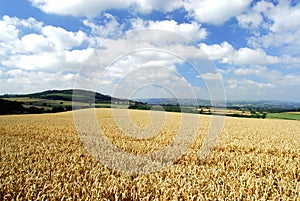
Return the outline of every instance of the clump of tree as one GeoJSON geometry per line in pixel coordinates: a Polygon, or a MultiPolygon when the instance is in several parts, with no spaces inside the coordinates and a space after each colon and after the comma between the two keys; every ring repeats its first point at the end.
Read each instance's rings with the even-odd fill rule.
{"type": "Polygon", "coordinates": [[[178,105],[163,105],[164,110],[168,112],[181,112],[181,107],[178,105]]]}
{"type": "Polygon", "coordinates": [[[24,113],[25,109],[22,104],[16,101],[10,101],[2,99],[0,99],[0,113],[1,115],[8,114],[19,114],[24,113]]]}
{"type": "MultiPolygon", "coordinates": [[[[7,100],[3,99],[0,99],[0,115],[13,114],[32,114],[51,113],[62,112],[66,111],[70,111],[72,110],[72,106],[55,106],[51,108],[53,109],[48,110],[42,107],[38,107],[34,106],[31,104],[33,106],[27,107],[25,108],[22,104],[22,102],[12,101],[7,100]]],[[[43,104],[43,106],[46,106],[46,104],[43,104]]]]}
{"type": "Polygon", "coordinates": [[[66,110],[61,106],[57,106],[59,107],[53,107],[52,110],[53,113],[60,112],[62,112],[66,110]]]}
{"type": "Polygon", "coordinates": [[[152,109],[151,108],[151,106],[145,103],[140,102],[136,102],[135,104],[129,106],[128,108],[131,109],[148,110],[152,109]]]}
{"type": "Polygon", "coordinates": [[[34,114],[40,114],[45,112],[44,108],[40,108],[32,106],[32,107],[26,109],[26,112],[23,113],[34,114]]]}
{"type": "Polygon", "coordinates": [[[226,116],[238,117],[245,118],[262,118],[262,119],[266,118],[267,114],[266,112],[259,112],[259,113],[253,110],[249,111],[251,112],[251,115],[245,115],[244,113],[240,114],[239,113],[231,114],[226,114],[226,116]]]}

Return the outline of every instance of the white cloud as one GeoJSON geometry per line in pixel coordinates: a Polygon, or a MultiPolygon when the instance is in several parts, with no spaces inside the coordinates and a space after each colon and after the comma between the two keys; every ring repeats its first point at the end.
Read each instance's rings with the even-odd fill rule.
{"type": "Polygon", "coordinates": [[[10,17],[6,15],[4,15],[0,21],[0,43],[1,41],[6,42],[11,42],[18,39],[20,33],[19,29],[22,28],[27,28],[35,30],[39,30],[42,26],[42,24],[41,22],[37,22],[34,18],[22,19],[21,19],[14,17],[10,17]]]}
{"type": "Polygon", "coordinates": [[[11,68],[18,68],[28,70],[48,69],[49,71],[58,69],[62,67],[60,63],[61,60],[56,57],[58,56],[53,53],[43,53],[37,54],[38,53],[31,55],[11,55],[8,60],[0,62],[5,66],[9,66],[11,68]]]}
{"type": "Polygon", "coordinates": [[[267,72],[267,68],[263,66],[253,66],[255,67],[243,68],[239,68],[235,70],[234,69],[234,74],[241,76],[248,75],[252,75],[252,74],[256,75],[260,75],[265,73],[267,72]]]}
{"type": "Polygon", "coordinates": [[[46,89],[60,89],[73,88],[74,82],[76,77],[75,74],[67,73],[69,74],[64,74],[60,72],[55,72],[35,71],[31,71],[19,69],[12,69],[3,72],[3,76],[2,87],[0,87],[0,94],[13,93],[29,93],[43,91],[46,89]]]}
{"type": "Polygon", "coordinates": [[[23,46],[25,51],[30,52],[51,51],[52,51],[55,49],[54,45],[51,44],[43,35],[33,34],[27,34],[21,38],[21,42],[23,46]]]}
{"type": "Polygon", "coordinates": [[[88,49],[76,50],[68,51],[64,51],[64,58],[65,62],[70,63],[74,63],[75,66],[81,64],[93,53],[94,49],[90,48],[86,48],[88,49]]]}
{"type": "Polygon", "coordinates": [[[1,29],[0,36],[0,41],[4,41],[13,40],[17,38],[18,38],[18,30],[15,25],[7,23],[6,17],[4,15],[3,20],[0,21],[0,31],[1,29]]]}
{"type": "Polygon", "coordinates": [[[97,52],[100,55],[101,63],[108,65],[116,59],[123,56],[125,55],[123,54],[136,55],[135,57],[128,57],[127,59],[135,60],[137,62],[147,64],[151,60],[151,64],[170,65],[177,63],[181,60],[186,59],[195,58],[203,58],[203,53],[200,48],[195,45],[191,44],[192,41],[182,36],[175,33],[162,30],[144,29],[144,30],[128,32],[119,38],[107,40],[103,43],[97,52]],[[175,58],[174,55],[179,55],[175,58]],[[163,63],[159,62],[163,61],[163,63]]]}
{"type": "Polygon", "coordinates": [[[200,43],[199,45],[200,49],[204,51],[209,57],[210,59],[214,60],[218,60],[222,63],[232,64],[237,65],[253,65],[268,64],[291,63],[299,63],[300,61],[298,58],[295,58],[288,55],[284,55],[280,57],[269,55],[262,49],[258,48],[259,49],[253,49],[246,47],[241,48],[237,50],[235,50],[232,46],[232,45],[227,42],[222,42],[224,43],[218,44],[208,45],[204,43],[200,43]]]}
{"type": "Polygon", "coordinates": [[[288,75],[284,75],[282,79],[281,81],[280,79],[281,84],[291,86],[296,86],[298,85],[299,87],[300,83],[300,75],[294,74],[286,74],[288,75]]]}
{"type": "Polygon", "coordinates": [[[250,65],[273,64],[288,64],[292,66],[296,66],[300,63],[300,59],[296,57],[292,57],[289,55],[283,55],[279,57],[277,56],[268,55],[264,50],[260,48],[256,49],[252,49],[247,47],[239,48],[241,49],[235,50],[232,45],[227,42],[222,42],[224,43],[218,44],[208,45],[204,43],[199,44],[200,49],[204,51],[208,55],[210,59],[215,60],[219,60],[219,62],[224,63],[238,65],[250,65]]]}
{"type": "MultiPolygon", "coordinates": [[[[250,9],[244,14],[238,17],[239,25],[244,28],[248,28],[252,29],[253,36],[249,38],[249,44],[255,47],[262,47],[266,48],[271,47],[281,47],[294,46],[300,45],[300,21],[295,19],[300,19],[300,5],[291,6],[291,1],[278,1],[278,4],[273,4],[272,2],[260,1],[255,4],[252,9],[250,9]],[[264,19],[262,20],[261,16],[264,16],[264,19]]],[[[293,49],[296,51],[298,49],[293,49]]]]}
{"type": "Polygon", "coordinates": [[[153,21],[145,21],[141,19],[136,19],[132,21],[132,25],[133,29],[142,29],[146,28],[153,29],[163,30],[175,32],[190,38],[194,40],[202,40],[206,38],[208,34],[205,28],[201,28],[201,24],[198,23],[193,21],[194,22],[188,23],[179,23],[173,20],[153,21]]]}
{"type": "Polygon", "coordinates": [[[86,34],[81,31],[75,32],[66,31],[66,30],[60,27],[47,26],[43,26],[43,23],[39,22],[32,18],[25,19],[21,19],[14,17],[12,18],[5,15],[0,22],[0,26],[2,31],[0,33],[0,41],[3,40],[0,44],[0,49],[5,50],[3,54],[9,55],[35,53],[56,51],[67,50],[81,45],[87,38],[86,34]],[[26,31],[23,30],[26,29],[26,31]]]}
{"type": "MultiPolygon", "coordinates": [[[[94,55],[91,56],[80,74],[80,78],[76,85],[82,88],[89,86],[95,87],[98,84],[102,86],[98,89],[105,94],[110,94],[116,97],[130,98],[137,91],[142,90],[145,97],[150,97],[155,95],[155,97],[169,97],[175,94],[177,96],[182,97],[186,95],[186,97],[191,97],[190,92],[186,90],[189,86],[187,81],[184,80],[177,70],[174,64],[182,62],[174,55],[170,54],[167,52],[149,48],[131,52],[120,57],[112,63],[112,61],[115,56],[115,52],[109,53],[110,49],[106,48],[113,48],[115,44],[107,44],[105,49],[100,49],[96,51],[94,55]],[[98,57],[98,55],[105,55],[103,59],[98,57]]],[[[120,40],[121,44],[125,41],[120,40]]],[[[118,41],[112,41],[115,43],[118,41]]]]}
{"type": "Polygon", "coordinates": [[[33,54],[22,54],[10,55],[7,60],[1,61],[1,65],[8,66],[11,68],[17,68],[27,70],[44,70],[48,72],[67,71],[78,72],[81,65],[90,55],[93,51],[93,49],[84,49],[82,50],[78,50],[58,52],[36,52],[33,54]]]}
{"type": "MultiPolygon", "coordinates": [[[[95,86],[100,83],[101,85],[101,93],[110,94],[114,93],[114,89],[122,80],[122,93],[130,93],[126,91],[141,86],[147,82],[153,82],[163,84],[176,90],[183,97],[184,88],[181,79],[174,79],[181,76],[176,74],[181,71],[176,68],[185,68],[181,66],[184,62],[199,61],[196,66],[200,66],[199,73],[209,76],[211,74],[204,74],[215,70],[209,62],[208,58],[205,58],[202,50],[195,44],[191,44],[191,41],[182,36],[172,32],[161,31],[150,29],[130,32],[117,39],[110,39],[103,43],[88,60],[85,64],[80,75],[80,80],[78,83],[81,88],[88,86],[95,86]]],[[[216,81],[216,76],[209,80],[211,83],[216,81]]],[[[124,97],[124,94],[115,94],[119,97],[124,97]]]]}
{"type": "Polygon", "coordinates": [[[196,76],[199,78],[206,80],[222,80],[222,75],[219,73],[205,73],[200,76],[196,76]]]}
{"type": "Polygon", "coordinates": [[[43,25],[43,23],[41,22],[36,21],[34,18],[30,17],[27,19],[20,19],[16,17],[10,17],[6,15],[5,14],[2,18],[2,21],[6,23],[4,24],[12,25],[20,27],[24,27],[32,29],[39,30],[43,25]]]}
{"type": "Polygon", "coordinates": [[[60,50],[71,49],[71,48],[79,46],[86,38],[86,34],[81,31],[75,32],[70,32],[60,27],[46,26],[42,28],[41,32],[48,40],[50,44],[54,44],[52,45],[57,49],[55,50],[60,50]]]}
{"type": "Polygon", "coordinates": [[[148,13],[149,12],[153,10],[159,10],[165,12],[173,11],[174,10],[180,7],[182,7],[183,3],[181,0],[170,0],[166,1],[156,0],[135,0],[137,1],[132,1],[136,6],[136,12],[148,13]]]}
{"type": "Polygon", "coordinates": [[[208,45],[204,43],[199,44],[200,49],[201,49],[208,55],[210,59],[216,60],[217,59],[221,59],[228,56],[229,55],[233,54],[234,50],[234,49],[228,42],[224,42],[219,45],[219,44],[208,45]]]}
{"type": "MultiPolygon", "coordinates": [[[[125,74],[122,75],[122,79],[116,84],[111,88],[109,94],[112,94],[116,97],[131,98],[136,93],[142,89],[144,96],[149,98],[158,97],[168,97],[172,98],[179,97],[188,97],[192,98],[193,94],[193,91],[190,84],[179,74],[177,72],[175,67],[169,66],[142,66],[129,70],[128,68],[125,74]]],[[[104,86],[102,84],[101,88],[104,86]]],[[[108,75],[103,78],[108,76],[108,75]]]]}
{"type": "Polygon", "coordinates": [[[253,7],[253,11],[257,12],[261,12],[263,13],[269,10],[274,8],[274,6],[272,2],[268,2],[263,0],[262,1],[258,1],[253,7]]]}
{"type": "MultiPolygon", "coordinates": [[[[279,33],[275,34],[271,32],[267,34],[257,38],[258,37],[251,37],[248,43],[254,46],[261,46],[265,48],[272,47],[280,48],[285,46],[286,49],[289,46],[299,46],[300,44],[300,39],[299,37],[300,33],[300,29],[299,31],[293,32],[287,32],[279,33]]],[[[293,54],[296,52],[294,51],[295,52],[289,52],[293,54]]],[[[298,51],[298,49],[295,50],[298,51]]]]}
{"type": "Polygon", "coordinates": [[[263,18],[260,13],[259,13],[251,12],[253,13],[249,13],[238,16],[237,19],[240,26],[244,28],[252,28],[250,29],[258,28],[261,23],[263,20],[263,18]]]}
{"type": "Polygon", "coordinates": [[[271,27],[270,28],[271,31],[277,33],[289,31],[298,30],[300,29],[300,21],[295,19],[300,19],[300,7],[299,5],[295,7],[290,7],[290,2],[288,1],[279,1],[279,4],[271,9],[267,12],[266,13],[269,19],[273,21],[273,23],[271,27]]]}
{"type": "MultiPolygon", "coordinates": [[[[271,69],[265,66],[250,66],[246,68],[237,68],[232,70],[233,74],[228,75],[225,75],[229,80],[234,79],[242,79],[246,80],[248,79],[255,78],[259,80],[262,80],[269,83],[273,86],[286,86],[299,85],[300,83],[300,77],[297,72],[293,74],[286,72],[285,73],[276,69],[271,69]]],[[[251,84],[252,83],[247,81],[247,83],[251,84]]],[[[260,85],[263,86],[265,85],[260,85]]]]}
{"type": "Polygon", "coordinates": [[[240,14],[250,5],[251,1],[249,0],[189,0],[185,1],[184,6],[191,16],[195,17],[199,22],[204,23],[210,23],[219,25],[230,19],[232,17],[238,16],[240,14]]]}
{"type": "Polygon", "coordinates": [[[148,13],[153,10],[160,10],[164,12],[171,11],[182,6],[182,2],[175,0],[164,1],[156,0],[127,0],[129,1],[117,0],[110,1],[102,0],[81,0],[71,1],[49,0],[30,0],[32,5],[44,11],[42,12],[62,15],[85,16],[89,18],[94,17],[107,10],[112,9],[132,9],[133,12],[148,13]]]}
{"type": "Polygon", "coordinates": [[[262,64],[272,64],[279,63],[280,61],[280,59],[278,57],[267,55],[264,50],[260,49],[240,48],[239,50],[235,51],[235,53],[231,55],[229,55],[222,60],[223,63],[226,63],[240,65],[262,64]]]}
{"type": "Polygon", "coordinates": [[[244,80],[243,80],[246,85],[252,85],[259,88],[274,88],[274,85],[270,83],[263,83],[254,81],[252,80],[246,79],[244,80]]]}
{"type": "Polygon", "coordinates": [[[0,26],[9,27],[10,32],[5,33],[12,37],[5,36],[3,33],[2,37],[3,41],[0,44],[1,59],[0,64],[8,68],[15,68],[29,70],[40,70],[42,69],[48,72],[53,72],[58,70],[63,71],[63,70],[78,71],[81,64],[89,55],[94,50],[90,49],[77,49],[87,38],[86,34],[81,31],[73,32],[68,31],[60,27],[46,26],[32,18],[24,19],[13,17],[4,16],[0,22],[0,26]]]}
{"type": "Polygon", "coordinates": [[[227,94],[230,99],[269,99],[278,100],[283,99],[288,100],[288,96],[294,100],[297,95],[291,92],[291,88],[295,91],[299,90],[300,84],[300,77],[299,72],[293,70],[293,69],[289,72],[285,70],[281,70],[277,67],[250,65],[250,66],[239,68],[230,67],[232,73],[223,73],[223,80],[225,84],[227,94]],[[289,96],[288,93],[292,93],[289,96]]]}
{"type": "Polygon", "coordinates": [[[112,8],[117,9],[124,9],[129,8],[132,3],[132,1],[128,1],[116,0],[108,2],[104,0],[81,0],[71,1],[51,0],[30,0],[33,6],[34,6],[42,10],[43,12],[61,15],[66,15],[83,16],[92,17],[96,16],[101,12],[108,9],[112,8]]]}
{"type": "Polygon", "coordinates": [[[99,25],[95,24],[92,20],[88,19],[83,20],[83,24],[91,29],[91,34],[93,37],[98,36],[104,38],[105,38],[118,35],[122,33],[122,31],[124,24],[120,24],[115,17],[108,13],[104,13],[103,15],[104,17],[103,21],[103,25],[99,25]]]}
{"type": "Polygon", "coordinates": [[[244,11],[250,4],[251,0],[185,0],[187,1],[179,0],[170,0],[166,1],[156,0],[127,0],[129,1],[116,0],[108,2],[104,0],[82,0],[70,1],[50,0],[30,0],[32,5],[44,11],[42,12],[63,15],[84,16],[90,18],[92,18],[110,9],[125,9],[137,13],[149,13],[154,10],[157,10],[163,12],[169,12],[179,8],[183,8],[189,12],[190,16],[192,16],[201,23],[221,24],[229,19],[238,15],[244,11]]]}
{"type": "Polygon", "coordinates": [[[269,82],[263,81],[265,82],[255,81],[251,79],[235,78],[233,78],[229,80],[225,80],[226,85],[225,83],[226,94],[229,100],[267,100],[265,99],[272,100],[278,100],[278,91],[277,86],[269,82]]]}

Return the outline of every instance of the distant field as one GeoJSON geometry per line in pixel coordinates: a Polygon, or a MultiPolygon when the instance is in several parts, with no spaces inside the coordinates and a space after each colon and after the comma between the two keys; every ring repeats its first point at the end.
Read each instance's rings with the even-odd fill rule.
{"type": "Polygon", "coordinates": [[[300,111],[296,112],[286,112],[289,114],[295,114],[300,115],[300,111]]]}
{"type": "MultiPolygon", "coordinates": [[[[299,200],[300,196],[300,140],[299,135],[300,121],[265,119],[238,118],[226,117],[224,128],[217,145],[208,157],[203,159],[198,159],[198,152],[201,148],[203,140],[208,131],[212,115],[200,115],[199,125],[196,136],[189,151],[165,169],[144,175],[130,175],[107,168],[88,153],[76,131],[72,111],[63,113],[30,115],[14,115],[0,116],[0,200],[199,200],[299,200]]],[[[166,121],[162,129],[152,138],[140,140],[126,135],[120,129],[114,118],[118,117],[122,120],[123,116],[117,113],[113,114],[111,109],[96,109],[99,125],[107,139],[120,150],[128,153],[145,154],[160,150],[171,143],[173,139],[178,133],[182,113],[166,113],[166,121]]],[[[139,127],[145,127],[150,126],[149,111],[129,110],[129,114],[135,124],[139,127]]],[[[115,160],[105,152],[100,154],[106,156],[111,160],[115,160]]],[[[181,143],[188,139],[183,137],[181,143]]]]}
{"type": "Polygon", "coordinates": [[[220,109],[213,109],[212,112],[218,114],[224,114],[231,115],[236,114],[248,116],[252,116],[251,115],[250,111],[244,111],[233,109],[228,109],[224,110],[220,109]]]}
{"type": "Polygon", "coordinates": [[[289,112],[287,113],[269,113],[267,114],[267,118],[274,119],[281,119],[296,120],[300,120],[300,112],[289,112]]]}
{"type": "MultiPolygon", "coordinates": [[[[60,100],[54,100],[38,98],[22,97],[20,98],[3,98],[6,100],[22,102],[24,107],[27,108],[34,106],[38,108],[43,108],[46,110],[50,109],[53,107],[57,107],[61,106],[63,107],[67,106],[86,107],[91,106],[87,103],[81,102],[76,102],[60,100]]],[[[106,103],[95,103],[91,105],[97,108],[107,108],[111,107],[120,108],[126,108],[129,106],[125,104],[114,104],[106,103]]],[[[64,94],[54,94],[57,95],[66,95],[64,94]]],[[[70,95],[71,97],[69,98],[72,98],[72,94],[70,95]]]]}
{"type": "Polygon", "coordinates": [[[209,114],[213,113],[211,114],[223,115],[232,116],[236,115],[238,118],[238,116],[241,117],[251,117],[251,112],[246,110],[247,111],[243,110],[231,109],[209,108],[199,108],[198,111],[204,114],[209,114]]]}
{"type": "Polygon", "coordinates": [[[3,98],[3,99],[11,101],[15,101],[22,102],[26,103],[33,102],[45,101],[46,99],[35,98],[23,97],[19,97],[15,98],[3,98]]]}

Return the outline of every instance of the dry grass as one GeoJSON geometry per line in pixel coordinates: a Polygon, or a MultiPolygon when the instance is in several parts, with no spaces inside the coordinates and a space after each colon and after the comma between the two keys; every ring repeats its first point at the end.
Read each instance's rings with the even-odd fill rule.
{"type": "Polygon", "coordinates": [[[200,108],[196,110],[201,111],[201,109],[203,113],[208,113],[212,112],[213,114],[230,115],[236,114],[241,115],[250,116],[252,115],[250,111],[239,110],[235,109],[231,109],[215,108],[208,108],[210,109],[204,108],[200,108]]]}
{"type": "MultiPolygon", "coordinates": [[[[145,175],[131,175],[114,171],[105,167],[99,163],[87,152],[78,136],[74,126],[72,112],[68,113],[36,115],[0,116],[0,200],[79,200],[221,200],[292,200],[300,200],[300,121],[260,119],[244,119],[227,117],[223,132],[218,144],[208,158],[199,161],[197,155],[208,128],[211,116],[201,116],[197,137],[188,154],[184,155],[170,166],[162,170],[145,175]]],[[[177,133],[180,116],[174,113],[167,115],[165,127],[156,137],[146,140],[137,140],[132,137],[124,135],[114,123],[110,109],[98,109],[98,115],[101,128],[105,131],[105,135],[120,149],[128,152],[143,154],[155,151],[171,143],[177,133]]],[[[146,111],[132,111],[130,115],[135,123],[142,128],[151,124],[146,111]]]]}
{"type": "Polygon", "coordinates": [[[300,111],[296,112],[286,112],[289,114],[295,114],[300,115],[300,111]]]}

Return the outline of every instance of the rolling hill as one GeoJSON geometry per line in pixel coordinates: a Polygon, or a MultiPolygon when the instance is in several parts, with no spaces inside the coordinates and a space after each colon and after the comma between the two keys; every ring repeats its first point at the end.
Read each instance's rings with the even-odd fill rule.
{"type": "Polygon", "coordinates": [[[49,90],[41,92],[28,94],[7,94],[0,96],[3,101],[0,102],[1,104],[0,114],[13,114],[36,113],[59,112],[72,110],[73,109],[77,109],[91,107],[91,106],[99,108],[104,107],[110,107],[112,106],[121,108],[128,107],[128,104],[133,104],[137,101],[132,101],[125,99],[121,99],[95,92],[77,89],[69,89],[65,90],[49,90]]]}

